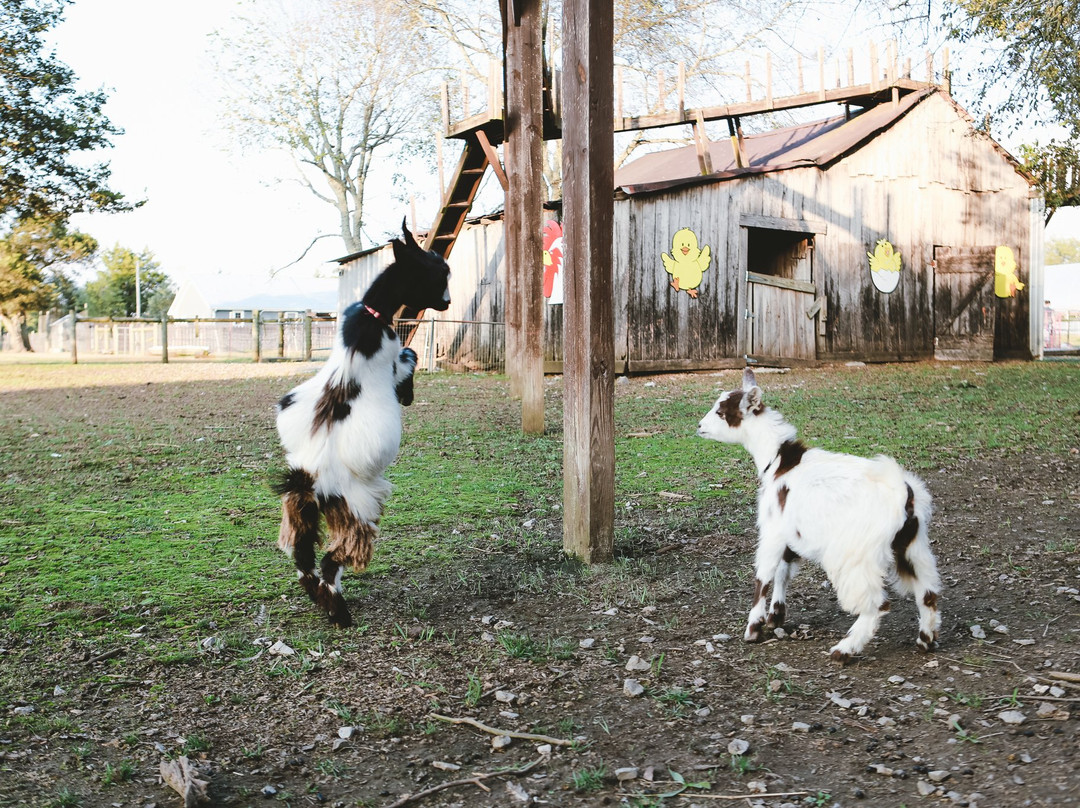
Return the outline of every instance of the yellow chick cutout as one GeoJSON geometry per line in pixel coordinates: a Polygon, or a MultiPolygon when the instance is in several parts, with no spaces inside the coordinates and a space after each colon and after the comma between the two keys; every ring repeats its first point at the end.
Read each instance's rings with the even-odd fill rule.
{"type": "Polygon", "coordinates": [[[998,298],[1014,297],[1016,292],[1025,289],[1025,284],[1020,281],[1016,273],[1017,265],[1013,251],[1009,246],[997,246],[995,253],[995,293],[998,298]]]}
{"type": "Polygon", "coordinates": [[[672,240],[672,254],[661,253],[666,272],[672,276],[671,286],[677,291],[686,291],[691,298],[698,298],[697,288],[701,283],[704,273],[708,268],[711,261],[711,250],[707,245],[699,249],[697,236],[690,228],[682,228],[675,233],[672,240]]]}

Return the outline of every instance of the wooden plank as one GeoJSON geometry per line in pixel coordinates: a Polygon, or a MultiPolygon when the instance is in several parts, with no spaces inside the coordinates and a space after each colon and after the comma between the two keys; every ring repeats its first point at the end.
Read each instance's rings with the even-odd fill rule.
{"type": "Polygon", "coordinates": [[[812,294],[817,294],[817,288],[815,284],[803,281],[768,275],[764,275],[757,272],[747,271],[747,279],[750,283],[766,285],[777,288],[812,294]]]}
{"type": "Polygon", "coordinates": [[[710,149],[710,143],[705,129],[704,122],[699,113],[696,120],[693,128],[693,132],[699,164],[702,175],[706,176],[712,173],[712,167],[710,149]]]}
{"type": "Polygon", "coordinates": [[[520,391],[522,430],[527,434],[542,434],[544,430],[543,345],[543,292],[537,267],[542,259],[542,209],[544,184],[542,179],[543,111],[540,101],[543,89],[540,0],[516,0],[513,11],[516,18],[506,20],[507,109],[505,153],[509,170],[506,200],[508,278],[513,275],[515,300],[508,300],[508,309],[516,307],[519,332],[515,373],[520,391]]]}
{"type": "Polygon", "coordinates": [[[798,219],[742,214],[739,218],[739,226],[803,233],[810,233],[824,235],[828,232],[827,224],[823,221],[817,222],[798,219]]]}
{"type": "Polygon", "coordinates": [[[691,359],[682,359],[634,360],[627,363],[629,373],[687,372],[691,371],[718,370],[740,368],[744,367],[746,363],[744,357],[739,357],[695,360],[691,359]]]}
{"type": "Polygon", "coordinates": [[[807,360],[816,360],[815,324],[804,315],[813,302],[812,296],[801,292],[758,284],[753,284],[750,292],[753,315],[753,334],[751,354],[807,360]]]}
{"type": "MultiPolygon", "coordinates": [[[[615,119],[615,131],[632,131],[691,123],[699,110],[706,121],[765,113],[774,110],[785,110],[813,106],[825,103],[849,103],[859,106],[867,106],[890,101],[892,87],[884,87],[879,85],[866,84],[849,87],[841,87],[779,98],[744,102],[725,105],[669,112],[640,116],[626,116],[615,119]]],[[[927,84],[904,78],[898,78],[894,85],[903,95],[926,88],[927,84]]]]}
{"type": "Polygon", "coordinates": [[[611,124],[613,117],[613,0],[565,0],[563,7],[563,122],[564,280],[566,342],[564,368],[564,550],[588,563],[609,561],[613,556],[614,532],[614,366],[612,284],[612,247],[614,160],[611,124]]]}
{"type": "Polygon", "coordinates": [[[935,358],[948,361],[966,360],[975,361],[992,361],[994,357],[995,327],[997,304],[993,289],[994,275],[994,248],[954,248],[940,247],[935,249],[934,316],[935,358]]]}
{"type": "Polygon", "coordinates": [[[486,133],[482,130],[477,130],[476,135],[477,139],[502,188],[505,192],[509,190],[509,185],[507,176],[500,161],[496,150],[486,133]]]}

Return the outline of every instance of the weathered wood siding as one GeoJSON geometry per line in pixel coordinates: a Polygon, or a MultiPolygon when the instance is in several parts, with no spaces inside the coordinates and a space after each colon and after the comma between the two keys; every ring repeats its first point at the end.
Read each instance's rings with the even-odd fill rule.
{"type": "MultiPolygon", "coordinates": [[[[1038,284],[1031,284],[1031,256],[1042,235],[1033,229],[1032,188],[1005,154],[986,137],[976,132],[950,99],[931,94],[888,129],[823,170],[812,166],[616,198],[613,225],[613,294],[616,369],[640,372],[733,366],[757,351],[768,325],[773,330],[772,350],[778,359],[891,361],[933,358],[936,326],[934,250],[1011,247],[1018,263],[1016,274],[1025,287],[1013,298],[994,298],[994,358],[1031,357],[1030,299],[1038,284]],[[712,255],[694,298],[672,287],[661,256],[672,251],[672,237],[680,228],[690,228],[712,255]],[[766,267],[751,265],[750,227],[756,244],[767,243],[770,232],[806,235],[806,258],[789,272],[783,260],[766,267]],[[890,294],[877,290],[871,278],[868,255],[883,238],[902,254],[899,284],[890,294]],[[747,281],[747,273],[764,271],[810,286],[772,291],[747,281]],[[751,321],[759,314],[767,318],[789,317],[792,323],[751,321]]],[[[494,218],[464,228],[451,256],[453,302],[448,319],[505,321],[502,220],[494,218]]],[[[563,350],[562,305],[544,305],[544,357],[547,370],[558,370],[563,350]]],[[[358,297],[374,275],[368,265],[389,261],[374,253],[348,265],[342,279],[342,308],[358,297]]],[[[538,257],[535,282],[540,284],[543,268],[538,257]]]]}
{"type": "MultiPolygon", "coordinates": [[[[934,94],[873,140],[825,169],[807,167],[630,197],[630,245],[627,264],[629,357],[650,366],[687,367],[751,353],[750,330],[742,320],[753,305],[746,288],[746,235],[740,216],[820,223],[826,232],[814,238],[814,283],[824,300],[827,322],[817,337],[817,358],[877,361],[931,358],[934,351],[934,247],[1012,247],[1018,260],[1017,277],[1026,284],[1031,274],[1027,246],[1031,243],[1030,187],[1011,162],[987,139],[974,131],[951,101],[934,94]],[[689,227],[712,249],[713,260],[695,300],[670,288],[659,255],[671,250],[671,237],[679,227],[689,227]],[[888,295],[877,290],[871,279],[868,254],[885,238],[902,254],[900,285],[888,295]]],[[[997,299],[995,357],[1029,356],[1029,294],[1024,290],[1012,299],[997,299]]]]}

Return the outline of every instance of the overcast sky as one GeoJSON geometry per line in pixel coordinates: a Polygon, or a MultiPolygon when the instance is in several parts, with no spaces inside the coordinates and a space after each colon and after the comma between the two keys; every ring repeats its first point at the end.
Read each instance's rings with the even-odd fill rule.
{"type": "MultiPolygon", "coordinates": [[[[143,0],[76,0],[53,38],[59,58],[73,68],[85,89],[106,88],[109,98],[105,111],[112,123],[126,131],[104,155],[113,169],[112,186],[132,199],[147,199],[145,206],[132,213],[80,217],[75,225],[96,237],[104,249],[118,244],[136,251],[151,249],[168,275],[178,281],[192,275],[220,271],[252,278],[254,284],[299,256],[315,234],[335,219],[332,210],[289,179],[293,164],[278,153],[239,155],[229,152],[218,122],[220,108],[208,56],[208,33],[228,25],[238,6],[227,0],[188,0],[182,4],[143,0]]],[[[325,239],[302,264],[286,271],[291,275],[309,277],[330,272],[336,265],[326,263],[344,253],[340,239],[325,239]]]]}
{"type": "MultiPolygon", "coordinates": [[[[254,286],[299,255],[315,235],[333,228],[337,215],[291,179],[295,171],[286,156],[275,153],[237,155],[226,148],[227,139],[219,124],[220,105],[208,54],[210,32],[228,27],[240,5],[229,0],[188,0],[182,4],[155,0],[75,0],[53,38],[59,58],[73,68],[85,89],[105,88],[109,96],[107,116],[126,133],[115,139],[115,148],[105,153],[113,169],[113,187],[133,199],[146,198],[146,204],[134,213],[79,217],[75,225],[96,237],[105,249],[118,244],[136,251],[151,249],[166,273],[176,281],[216,271],[251,279],[254,286]]],[[[337,267],[332,261],[343,253],[340,238],[324,239],[302,263],[284,271],[299,280],[330,275],[337,267]]],[[[1080,237],[1080,211],[1072,209],[1057,213],[1047,232],[1047,238],[1080,237]]],[[[410,212],[376,195],[369,202],[388,223],[410,212]]],[[[429,222],[434,211],[418,211],[420,223],[429,222]]]]}

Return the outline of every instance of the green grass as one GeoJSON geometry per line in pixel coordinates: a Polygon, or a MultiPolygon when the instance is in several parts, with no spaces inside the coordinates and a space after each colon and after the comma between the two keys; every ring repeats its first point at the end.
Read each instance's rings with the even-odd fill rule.
{"type": "MultiPolygon", "coordinates": [[[[275,544],[280,508],[268,485],[283,463],[273,427],[272,403],[303,376],[283,365],[249,379],[235,367],[221,377],[189,381],[179,366],[0,364],[0,627],[18,638],[50,632],[58,639],[74,636],[93,653],[106,652],[112,639],[165,665],[232,664],[255,635],[252,619],[274,623],[283,610],[281,598],[302,599],[275,544]],[[213,634],[226,642],[220,654],[207,653],[198,643],[213,634]],[[137,630],[147,624],[178,639],[164,642],[137,630]]],[[[561,383],[549,386],[547,435],[524,436],[504,378],[439,374],[419,377],[416,404],[406,411],[402,452],[388,474],[396,487],[381,525],[383,538],[367,575],[350,577],[350,597],[363,597],[366,585],[396,569],[407,575],[432,575],[477,594],[490,584],[467,558],[489,553],[511,555],[521,590],[582,597],[584,585],[599,582],[605,599],[648,605],[664,597],[666,584],[651,565],[654,551],[676,538],[752,531],[755,481],[749,458],[741,448],[702,441],[694,436],[696,424],[722,390],[738,385],[737,372],[636,379],[616,387],[616,565],[596,573],[569,562],[553,563],[561,530],[561,383]]],[[[865,454],[885,452],[924,473],[990,451],[1002,455],[1032,450],[1063,456],[1080,444],[1075,363],[927,364],[760,373],[766,401],[786,414],[808,444],[865,454]]],[[[499,641],[502,653],[538,660],[567,659],[574,651],[563,639],[527,636],[499,641]]],[[[426,619],[425,602],[409,593],[402,618],[426,619]]],[[[299,652],[316,646],[315,633],[293,639],[299,652]]],[[[282,663],[281,674],[304,675],[300,660],[282,663]]],[[[728,586],[715,569],[706,585],[728,586]]],[[[429,631],[419,642],[442,642],[429,631]]]]}

